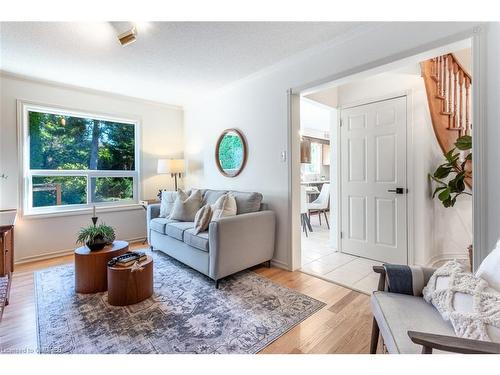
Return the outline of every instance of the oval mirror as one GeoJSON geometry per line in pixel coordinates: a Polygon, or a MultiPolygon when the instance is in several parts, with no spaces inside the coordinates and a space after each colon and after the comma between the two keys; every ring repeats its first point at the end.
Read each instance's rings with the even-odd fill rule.
{"type": "Polygon", "coordinates": [[[237,129],[226,129],[220,136],[217,142],[215,153],[216,164],[221,173],[225,176],[230,177],[235,177],[242,171],[245,165],[247,157],[247,149],[244,137],[237,129]]]}

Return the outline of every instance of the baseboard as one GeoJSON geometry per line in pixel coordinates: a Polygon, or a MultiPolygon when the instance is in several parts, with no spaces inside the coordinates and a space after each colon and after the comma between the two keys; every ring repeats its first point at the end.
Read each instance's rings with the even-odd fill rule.
{"type": "Polygon", "coordinates": [[[271,261],[271,265],[278,268],[286,270],[290,270],[289,266],[286,263],[279,260],[274,259],[272,260],[271,261]]]}
{"type": "MultiPolygon", "coordinates": [[[[72,249],[66,249],[53,252],[45,253],[37,255],[29,256],[21,258],[15,261],[14,265],[19,265],[21,264],[50,259],[69,255],[73,254],[75,249],[71,248],[72,249]]],[[[145,237],[138,237],[140,238],[124,239],[130,243],[143,242],[145,237]]]]}
{"type": "Polygon", "coordinates": [[[446,260],[461,259],[467,259],[468,261],[468,255],[463,253],[447,253],[445,254],[440,254],[432,257],[427,261],[426,266],[429,267],[433,267],[434,264],[440,261],[446,260]]]}

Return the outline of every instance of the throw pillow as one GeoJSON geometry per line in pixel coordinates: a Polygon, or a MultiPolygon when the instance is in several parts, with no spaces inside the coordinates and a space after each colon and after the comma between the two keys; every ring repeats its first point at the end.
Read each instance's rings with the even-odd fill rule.
{"type": "Polygon", "coordinates": [[[500,292],[500,239],[497,243],[495,248],[483,261],[476,272],[476,276],[481,278],[488,282],[490,286],[500,292]]]}
{"type": "Polygon", "coordinates": [[[225,194],[218,199],[212,206],[212,221],[216,221],[223,217],[235,216],[237,212],[237,207],[235,198],[231,193],[225,194]]]}
{"type": "Polygon", "coordinates": [[[176,198],[177,196],[177,192],[173,191],[169,191],[163,190],[161,194],[161,199],[160,212],[159,216],[165,218],[169,218],[171,212],[176,198]]]}
{"type": "Polygon", "coordinates": [[[500,342],[500,293],[488,287],[488,283],[470,273],[465,271],[465,267],[457,261],[449,261],[434,272],[423,292],[424,299],[428,302],[433,304],[446,321],[450,321],[457,336],[464,338],[488,341],[500,342]]]}
{"type": "Polygon", "coordinates": [[[202,200],[202,196],[200,190],[193,190],[190,196],[189,196],[183,191],[179,189],[177,193],[177,197],[175,201],[170,215],[170,219],[181,221],[194,221],[195,216],[201,205],[202,200]]]}
{"type": "Polygon", "coordinates": [[[210,205],[205,205],[199,209],[195,216],[194,220],[194,224],[195,234],[202,232],[207,230],[212,217],[212,209],[210,205]]]}

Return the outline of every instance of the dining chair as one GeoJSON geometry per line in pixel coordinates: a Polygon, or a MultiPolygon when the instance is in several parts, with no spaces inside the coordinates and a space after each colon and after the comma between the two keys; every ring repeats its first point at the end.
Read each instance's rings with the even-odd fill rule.
{"type": "Polygon", "coordinates": [[[324,183],[321,188],[320,194],[316,200],[312,202],[307,204],[308,216],[310,216],[311,211],[317,211],[318,213],[320,227],[322,225],[321,218],[321,214],[323,213],[328,228],[329,228],[329,224],[328,220],[327,213],[329,207],[330,193],[330,183],[324,183]]]}
{"type": "Polygon", "coordinates": [[[300,201],[301,215],[301,226],[307,238],[308,236],[308,229],[311,233],[312,231],[312,227],[309,220],[308,213],[307,196],[307,192],[305,186],[301,186],[301,188],[300,193],[301,193],[300,197],[301,203],[300,201]]]}

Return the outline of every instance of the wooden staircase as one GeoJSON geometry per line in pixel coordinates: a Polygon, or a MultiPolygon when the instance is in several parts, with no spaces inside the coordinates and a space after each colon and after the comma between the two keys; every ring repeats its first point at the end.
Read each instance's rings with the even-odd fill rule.
{"type": "MultiPolygon", "coordinates": [[[[464,135],[472,135],[472,119],[471,115],[472,111],[471,99],[472,79],[470,75],[464,68],[453,54],[448,54],[421,62],[421,69],[426,89],[430,113],[434,131],[439,144],[444,154],[452,149],[457,139],[464,135]]],[[[468,178],[466,181],[467,185],[472,186],[472,180],[468,178]]],[[[471,163],[467,162],[467,169],[471,170],[471,163]]]]}

